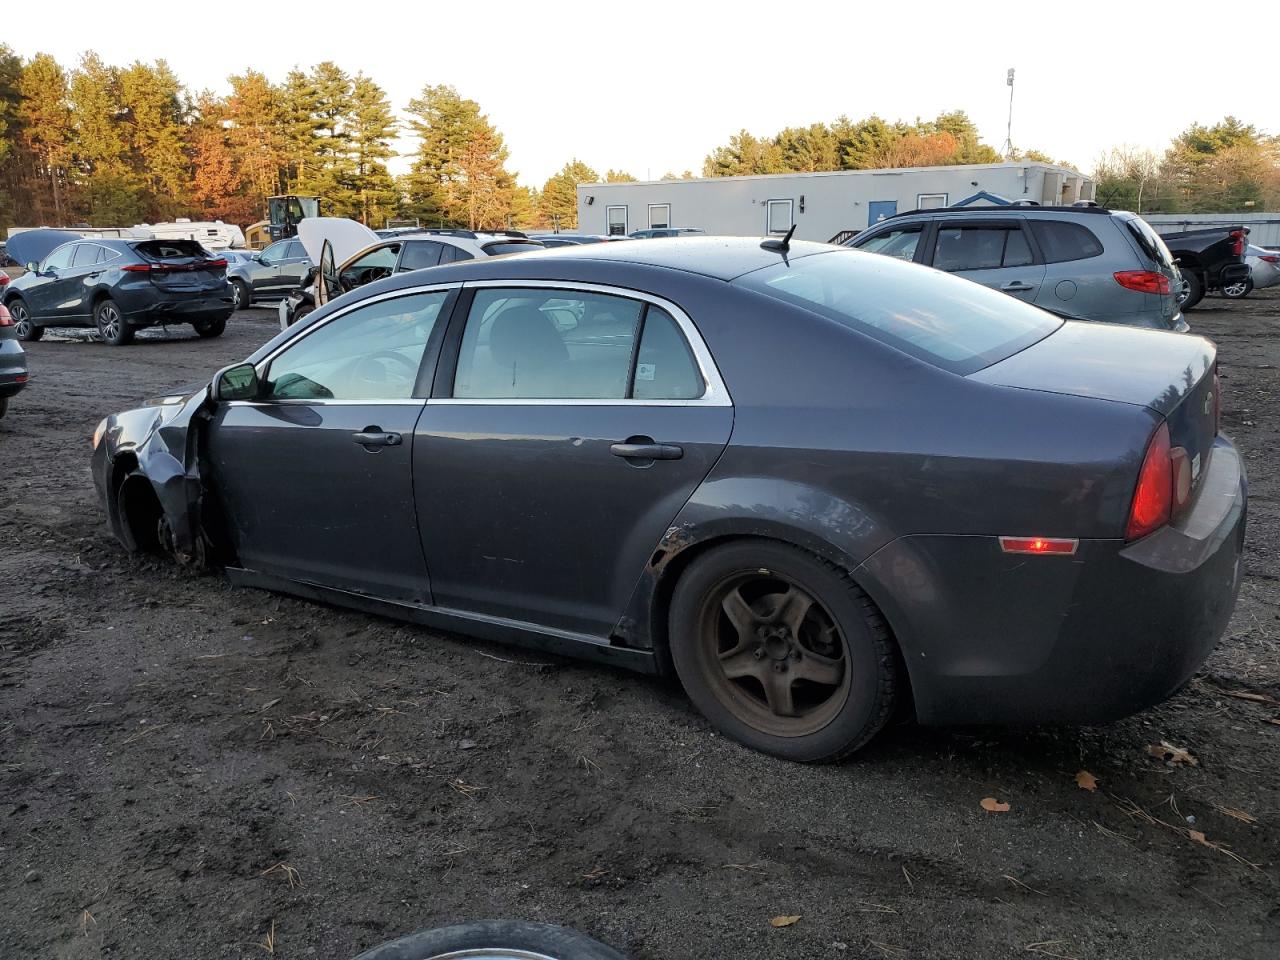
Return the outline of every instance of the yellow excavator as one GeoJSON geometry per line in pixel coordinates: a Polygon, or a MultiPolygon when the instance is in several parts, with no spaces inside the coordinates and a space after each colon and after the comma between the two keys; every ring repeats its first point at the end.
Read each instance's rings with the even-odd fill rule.
{"type": "Polygon", "coordinates": [[[297,236],[297,223],[305,218],[319,216],[321,199],[317,196],[286,195],[268,197],[268,219],[252,223],[244,230],[246,245],[251,249],[262,249],[276,240],[297,236]]]}

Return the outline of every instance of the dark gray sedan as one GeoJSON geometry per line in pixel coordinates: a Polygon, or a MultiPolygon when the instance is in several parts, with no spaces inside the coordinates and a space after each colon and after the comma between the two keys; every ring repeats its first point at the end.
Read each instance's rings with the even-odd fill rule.
{"type": "Polygon", "coordinates": [[[106,418],[96,432],[92,471],[112,529],[125,545],[223,565],[233,580],[486,638],[521,642],[648,672],[675,671],[694,703],[728,736],[797,761],[832,759],[864,745],[902,704],[924,723],[1096,721],[1124,715],[1170,696],[1202,663],[1230,617],[1238,584],[1247,491],[1240,456],[1219,430],[1215,347],[1200,337],[1063,320],[976,284],[909,263],[818,244],[689,237],[638,244],[601,244],[461,263],[391,277],[338,297],[216,377],[207,389],[106,418]]]}

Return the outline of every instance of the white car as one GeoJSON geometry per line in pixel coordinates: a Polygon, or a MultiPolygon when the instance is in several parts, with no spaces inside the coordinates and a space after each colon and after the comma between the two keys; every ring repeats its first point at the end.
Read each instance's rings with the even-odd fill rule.
{"type": "Polygon", "coordinates": [[[1222,292],[1225,297],[1233,299],[1242,299],[1255,289],[1263,289],[1280,283],[1280,251],[1265,248],[1250,244],[1245,249],[1245,262],[1250,268],[1250,276],[1242,281],[1224,286],[1222,292]]]}
{"type": "MultiPolygon", "coordinates": [[[[323,272],[326,261],[337,265],[324,272],[330,273],[327,293],[319,297],[320,303],[355,288],[390,275],[454,262],[542,249],[542,243],[516,231],[482,232],[457,229],[420,230],[384,239],[362,224],[345,218],[306,218],[298,224],[298,236],[313,263],[320,264],[323,272]]],[[[315,277],[279,304],[280,325],[283,330],[318,306],[315,277]]]]}

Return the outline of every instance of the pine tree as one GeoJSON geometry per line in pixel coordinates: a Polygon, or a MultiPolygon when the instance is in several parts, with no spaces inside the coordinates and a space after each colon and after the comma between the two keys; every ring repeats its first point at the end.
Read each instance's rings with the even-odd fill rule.
{"type": "Polygon", "coordinates": [[[577,184],[599,182],[601,177],[595,171],[575,158],[545,182],[540,195],[540,213],[551,225],[563,230],[572,230],[578,227],[577,206],[577,184]]]}
{"type": "Polygon", "coordinates": [[[22,61],[7,45],[0,44],[0,226],[14,222],[18,205],[18,197],[21,181],[21,118],[19,114],[22,61]]]}
{"type": "Polygon", "coordinates": [[[243,74],[230,77],[231,94],[219,111],[219,120],[226,127],[227,146],[234,158],[238,182],[237,190],[244,189],[248,200],[245,207],[251,220],[257,220],[266,208],[266,198],[280,192],[289,161],[287,140],[290,128],[285,119],[281,92],[260,72],[248,70],[243,74]]]}
{"type": "Polygon", "coordinates": [[[353,80],[348,125],[352,159],[354,166],[354,188],[359,197],[360,219],[368,226],[382,225],[394,213],[400,195],[385,163],[395,154],[391,143],[399,126],[385,93],[373,80],[358,72],[353,80]]]}
{"type": "Polygon", "coordinates": [[[322,123],[317,116],[319,105],[319,93],[313,79],[296,68],[287,75],[280,93],[280,117],[283,146],[284,169],[280,186],[285,192],[302,193],[313,192],[319,177],[320,160],[318,156],[317,133],[322,123]]]}
{"type": "Polygon", "coordinates": [[[74,165],[83,184],[81,194],[84,215],[95,225],[116,225],[138,222],[146,208],[142,187],[130,167],[126,131],[122,119],[125,109],[122,102],[119,70],[106,65],[94,52],[82,56],[80,67],[72,76],[70,94],[73,110],[74,165]]]}
{"type": "Polygon", "coordinates": [[[137,62],[120,73],[120,100],[123,113],[121,119],[128,144],[130,165],[140,183],[146,185],[147,219],[158,221],[171,219],[186,203],[186,185],[189,181],[190,167],[184,148],[187,114],[182,85],[164,60],[160,60],[153,66],[137,62]]]}
{"type": "Polygon", "coordinates": [[[328,211],[334,216],[359,217],[360,200],[355,183],[355,166],[352,156],[351,136],[347,121],[351,105],[352,79],[334,63],[325,60],[312,69],[312,80],[316,94],[313,117],[315,122],[314,146],[317,160],[317,168],[313,184],[314,191],[324,199],[328,211]]]}
{"type": "Polygon", "coordinates": [[[28,169],[25,179],[30,200],[31,223],[62,225],[66,220],[72,122],[69,100],[69,85],[66,73],[51,55],[39,53],[24,66],[19,83],[20,101],[18,108],[22,147],[27,155],[28,169]]]}

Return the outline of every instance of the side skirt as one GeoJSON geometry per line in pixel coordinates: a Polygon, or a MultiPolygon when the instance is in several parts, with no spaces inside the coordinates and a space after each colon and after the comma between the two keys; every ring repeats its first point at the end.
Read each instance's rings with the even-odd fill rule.
{"type": "Polygon", "coordinates": [[[620,667],[644,674],[655,675],[660,671],[652,651],[613,646],[607,640],[588,635],[546,628],[520,621],[438,607],[381,599],[358,593],[236,567],[227,567],[226,574],[232,584],[288,594],[437,629],[534,649],[548,653],[620,667]]]}

